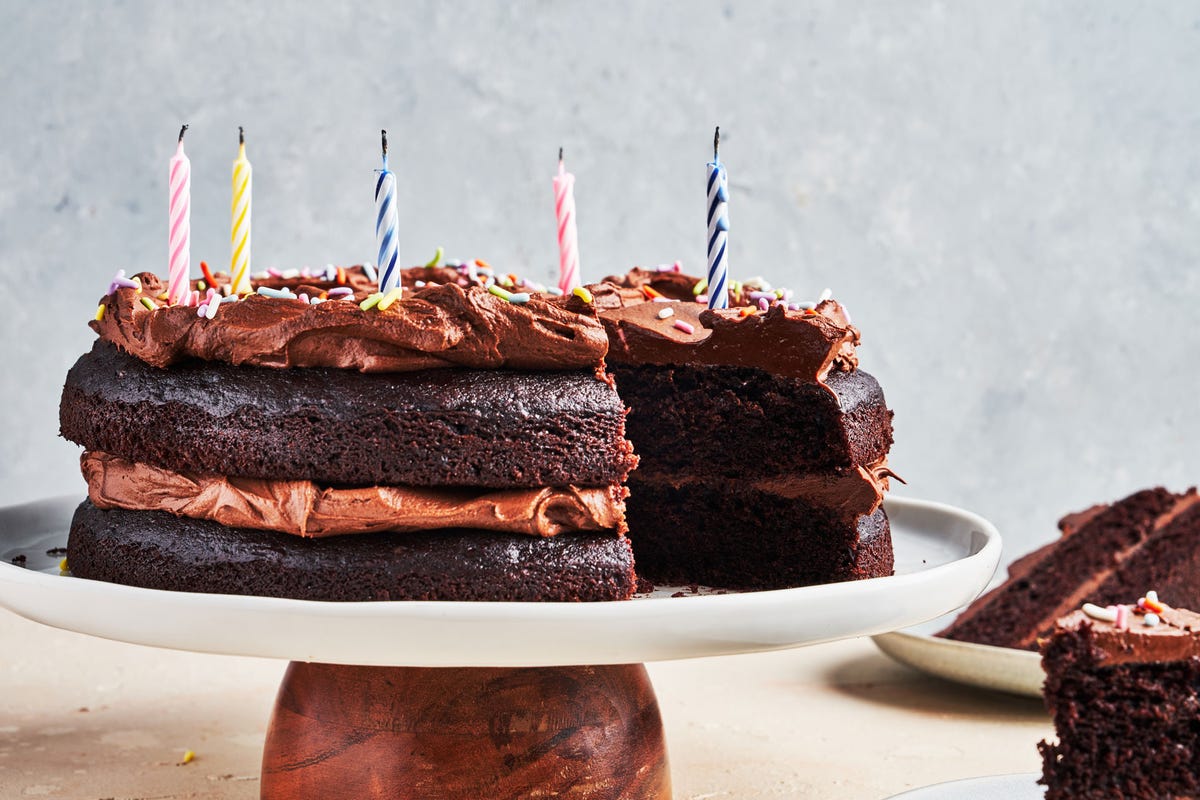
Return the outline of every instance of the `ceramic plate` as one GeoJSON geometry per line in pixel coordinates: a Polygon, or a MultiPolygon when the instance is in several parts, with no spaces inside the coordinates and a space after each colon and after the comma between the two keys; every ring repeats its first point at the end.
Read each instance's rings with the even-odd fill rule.
{"type": "Polygon", "coordinates": [[[1025,696],[1041,698],[1044,677],[1039,656],[1036,652],[943,639],[932,635],[948,626],[960,611],[956,611],[948,615],[904,630],[874,636],[874,641],[881,651],[897,661],[933,676],[968,685],[1025,696]]]}
{"type": "Polygon", "coordinates": [[[1042,800],[1045,788],[1035,783],[1041,775],[1035,774],[1021,774],[996,776],[954,781],[914,790],[893,796],[890,800],[1042,800]]]}
{"type": "Polygon", "coordinates": [[[139,644],[214,653],[379,666],[536,666],[629,663],[782,649],[899,629],[936,617],[973,599],[990,580],[1000,555],[1000,537],[992,524],[977,515],[937,503],[893,498],[886,501],[893,532],[897,574],[891,577],[782,590],[723,594],[677,592],[669,588],[625,602],[573,603],[521,603],[405,601],[343,603],[149,590],[59,575],[57,564],[62,555],[45,553],[65,544],[70,518],[79,498],[60,498],[0,510],[0,605],[32,620],[68,630],[139,644]],[[24,568],[9,562],[19,553],[28,557],[24,568]]]}

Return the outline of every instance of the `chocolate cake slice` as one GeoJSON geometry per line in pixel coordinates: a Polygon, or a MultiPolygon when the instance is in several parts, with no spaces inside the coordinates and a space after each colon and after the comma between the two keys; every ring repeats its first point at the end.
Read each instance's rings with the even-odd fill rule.
{"type": "Polygon", "coordinates": [[[1038,639],[1051,633],[1057,620],[1086,602],[1105,606],[1121,602],[1149,585],[1184,605],[1200,608],[1200,498],[1194,489],[1178,495],[1159,488],[1140,491],[1108,506],[1099,506],[1061,520],[1062,538],[1013,563],[1006,581],[970,605],[940,636],[951,639],[1019,649],[1036,649],[1038,639]]]}
{"type": "Polygon", "coordinates": [[[1046,673],[1045,700],[1054,722],[1058,741],[1040,743],[1047,800],[1170,800],[1200,797],[1200,613],[1168,607],[1156,613],[1126,608],[1119,620],[1114,609],[1094,609],[1091,614],[1080,610],[1061,620],[1042,646],[1042,664],[1046,673]]]}

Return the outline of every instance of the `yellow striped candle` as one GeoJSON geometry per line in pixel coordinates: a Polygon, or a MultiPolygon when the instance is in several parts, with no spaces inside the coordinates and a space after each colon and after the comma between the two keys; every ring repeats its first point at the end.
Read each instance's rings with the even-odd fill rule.
{"type": "Polygon", "coordinates": [[[232,293],[237,294],[249,293],[253,291],[250,281],[252,167],[245,154],[244,130],[239,125],[239,143],[238,156],[233,165],[232,179],[231,242],[232,253],[231,258],[232,293]]]}

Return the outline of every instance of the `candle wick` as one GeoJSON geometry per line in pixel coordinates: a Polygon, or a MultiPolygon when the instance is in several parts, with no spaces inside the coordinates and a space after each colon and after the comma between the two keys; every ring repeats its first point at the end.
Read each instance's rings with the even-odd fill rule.
{"type": "Polygon", "coordinates": [[[716,126],[714,137],[714,161],[719,161],[719,154],[720,130],[719,126],[716,126]]]}
{"type": "Polygon", "coordinates": [[[179,143],[183,141],[184,135],[189,126],[188,124],[184,124],[181,128],[178,139],[179,143]]]}
{"type": "Polygon", "coordinates": [[[382,153],[385,160],[387,155],[388,150],[388,146],[387,133],[385,129],[381,130],[382,153]]]}
{"type": "Polygon", "coordinates": [[[560,146],[558,153],[558,159],[560,163],[563,161],[563,147],[560,146]]]}
{"type": "Polygon", "coordinates": [[[239,145],[244,144],[244,130],[242,126],[238,126],[239,134],[239,145]]]}

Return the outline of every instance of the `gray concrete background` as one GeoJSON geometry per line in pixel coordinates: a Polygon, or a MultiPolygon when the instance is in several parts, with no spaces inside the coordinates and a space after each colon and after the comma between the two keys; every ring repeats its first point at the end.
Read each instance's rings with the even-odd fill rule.
{"type": "Polygon", "coordinates": [[[704,267],[703,177],[714,123],[722,125],[731,189],[731,265],[736,276],[760,275],[811,296],[830,285],[863,330],[862,366],[879,377],[897,414],[893,465],[910,483],[898,492],[967,506],[999,523],[1012,556],[1053,535],[1058,515],[1156,483],[1180,489],[1200,480],[1200,333],[1200,4],[1171,2],[1140,9],[1123,2],[611,2],[73,3],[0,1],[0,272],[8,289],[0,300],[7,427],[0,441],[0,504],[80,490],[75,447],[56,438],[58,393],[67,367],[93,340],[85,323],[115,269],[166,271],[166,169],[179,123],[188,121],[193,174],[193,262],[227,263],[229,185],[237,125],[246,125],[254,168],[254,265],[287,267],[372,259],[372,193],[379,127],[391,129],[399,177],[402,259],[422,263],[442,244],[453,257],[482,257],[505,269],[550,277],[556,265],[551,179],[560,143],[576,175],[584,277],[680,258],[692,272],[704,267]]]}

